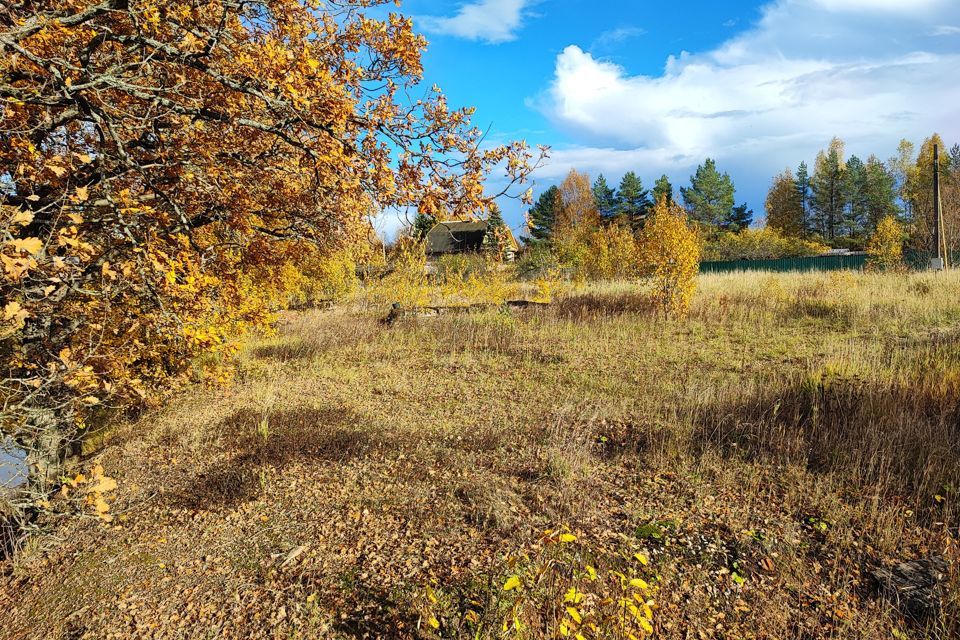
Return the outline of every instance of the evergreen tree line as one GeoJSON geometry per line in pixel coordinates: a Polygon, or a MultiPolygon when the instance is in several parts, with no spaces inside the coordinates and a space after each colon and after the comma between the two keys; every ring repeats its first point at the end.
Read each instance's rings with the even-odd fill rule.
{"type": "MultiPolygon", "coordinates": [[[[662,199],[668,204],[674,204],[674,188],[667,176],[663,175],[656,180],[651,190],[646,189],[635,172],[629,171],[623,176],[617,188],[612,188],[604,175],[600,174],[592,184],[590,202],[584,202],[582,195],[584,180],[590,181],[585,175],[572,169],[561,185],[550,187],[541,193],[538,200],[528,213],[529,244],[538,245],[548,244],[558,229],[566,224],[584,220],[583,208],[589,208],[599,224],[619,224],[638,230],[642,228],[655,203],[662,199]],[[571,216],[571,209],[579,212],[571,216]]],[[[680,196],[691,220],[714,230],[738,232],[748,228],[753,220],[753,212],[745,203],[735,206],[735,187],[729,174],[719,172],[713,159],[707,158],[691,177],[689,187],[680,187],[680,196]]]]}
{"type": "Polygon", "coordinates": [[[894,216],[911,230],[912,244],[923,250],[932,233],[933,151],[934,143],[940,147],[940,166],[943,182],[945,225],[949,231],[958,226],[957,211],[954,201],[960,191],[960,144],[947,149],[939,135],[935,134],[923,142],[918,154],[912,142],[902,140],[896,155],[885,162],[872,154],[865,162],[855,154],[846,158],[844,141],[835,137],[826,148],[817,154],[812,173],[806,162],[801,162],[794,173],[789,168],[774,177],[765,202],[768,225],[790,236],[818,237],[831,246],[860,248],[875,231],[879,223],[888,216],[894,216]]]}

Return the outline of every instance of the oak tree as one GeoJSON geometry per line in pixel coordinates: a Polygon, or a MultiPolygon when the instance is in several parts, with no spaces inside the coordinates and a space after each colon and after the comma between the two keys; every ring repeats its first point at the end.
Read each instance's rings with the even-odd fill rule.
{"type": "Polygon", "coordinates": [[[366,216],[379,210],[411,208],[428,215],[465,216],[483,208],[495,194],[484,193],[484,176],[502,166],[509,186],[526,180],[534,155],[524,143],[482,146],[482,133],[470,124],[471,108],[452,108],[438,88],[419,89],[425,40],[414,32],[412,20],[396,13],[374,18],[369,10],[384,0],[33,0],[0,6],[0,293],[3,303],[0,343],[2,430],[27,452],[32,495],[43,495],[56,486],[62,462],[85,427],[115,412],[139,404],[175,384],[196,354],[228,351],[234,337],[269,322],[298,279],[305,256],[328,253],[367,236],[366,216]]]}

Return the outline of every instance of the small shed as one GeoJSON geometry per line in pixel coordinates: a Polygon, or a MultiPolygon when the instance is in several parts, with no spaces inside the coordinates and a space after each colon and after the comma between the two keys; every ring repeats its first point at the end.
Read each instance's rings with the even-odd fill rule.
{"type": "MultiPolygon", "coordinates": [[[[428,258],[435,258],[443,255],[473,252],[479,252],[484,248],[490,228],[486,221],[448,221],[436,224],[426,235],[426,253],[428,258]]],[[[509,228],[504,227],[507,237],[506,258],[511,259],[519,247],[517,242],[509,228]]]]}

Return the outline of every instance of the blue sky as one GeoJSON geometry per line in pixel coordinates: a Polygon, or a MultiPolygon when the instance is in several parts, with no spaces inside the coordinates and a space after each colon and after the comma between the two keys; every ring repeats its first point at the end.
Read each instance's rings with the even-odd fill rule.
{"type": "MultiPolygon", "coordinates": [[[[801,0],[701,2],[650,2],[559,0],[406,0],[401,9],[431,41],[424,58],[425,82],[440,84],[453,105],[476,105],[475,124],[490,131],[490,141],[521,139],[553,147],[550,162],[536,174],[536,192],[559,181],[572,166],[616,183],[626,170],[636,170],[648,187],[664,172],[679,188],[705,157],[715,157],[721,170],[729,171],[737,187],[737,200],[747,202],[761,217],[766,190],[772,175],[805,159],[809,164],[834,134],[846,139],[848,153],[890,157],[903,137],[919,142],[936,130],[951,144],[960,141],[960,0],[801,0]]],[[[522,227],[523,208],[513,202],[503,202],[507,220],[516,230],[522,227]]]]}

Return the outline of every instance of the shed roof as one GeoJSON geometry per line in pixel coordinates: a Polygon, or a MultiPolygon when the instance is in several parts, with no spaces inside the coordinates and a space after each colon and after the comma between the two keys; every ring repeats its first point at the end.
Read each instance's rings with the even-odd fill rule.
{"type": "Polygon", "coordinates": [[[436,224],[428,233],[426,237],[426,253],[431,254],[456,253],[470,251],[480,251],[487,231],[487,223],[483,221],[449,221],[436,224]]]}

